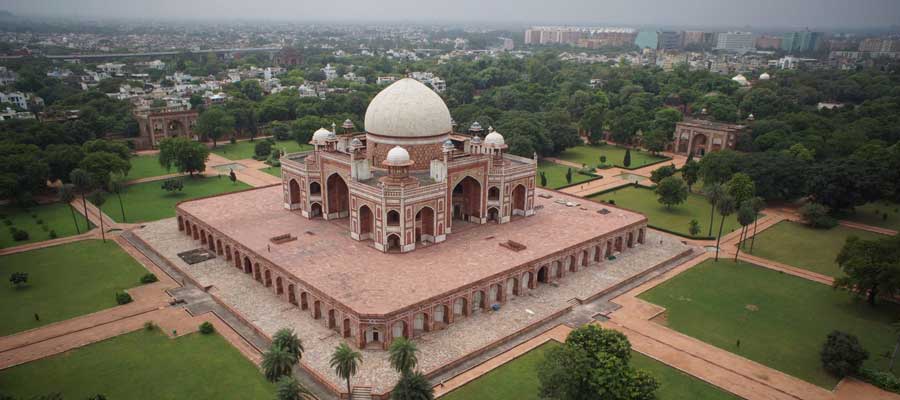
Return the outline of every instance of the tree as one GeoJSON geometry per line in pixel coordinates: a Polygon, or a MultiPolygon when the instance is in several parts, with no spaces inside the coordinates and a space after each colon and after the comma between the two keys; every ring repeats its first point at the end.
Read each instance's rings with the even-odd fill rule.
{"type": "Polygon", "coordinates": [[[547,178],[545,172],[546,171],[540,171],[540,175],[539,173],[540,179],[540,186],[545,187],[547,186],[547,178]]]}
{"type": "Polygon", "coordinates": [[[73,188],[71,184],[64,184],[59,186],[58,191],[58,199],[62,202],[66,204],[70,211],[73,221],[73,223],[76,229],[76,233],[80,234],[80,230],[78,226],[77,220],[74,209],[72,208],[71,203],[75,198],[74,192],[73,188]]]}
{"type": "Polygon", "coordinates": [[[869,358],[869,354],[862,346],[856,336],[846,333],[838,331],[832,331],[827,337],[821,351],[820,356],[824,369],[830,373],[840,378],[850,375],[858,373],[864,362],[869,358]]]}
{"type": "Polygon", "coordinates": [[[214,149],[217,144],[217,140],[226,134],[233,131],[235,127],[235,118],[230,115],[222,107],[211,107],[200,115],[197,120],[194,130],[207,138],[212,139],[214,149]]]}
{"type": "Polygon", "coordinates": [[[123,202],[121,197],[121,193],[124,192],[127,186],[126,183],[125,176],[121,174],[114,174],[111,178],[107,187],[107,189],[110,193],[114,193],[117,197],[120,207],[123,222],[127,222],[123,202]]]}
{"type": "Polygon", "coordinates": [[[605,165],[607,161],[607,157],[605,155],[601,155],[599,158],[601,167],[602,166],[605,165]]]}
{"type": "Polygon", "coordinates": [[[664,204],[668,210],[674,205],[678,205],[686,201],[688,193],[686,186],[682,180],[674,176],[670,176],[665,178],[659,183],[655,189],[659,203],[664,204]]]}
{"type": "Polygon", "coordinates": [[[394,369],[402,374],[407,374],[413,371],[417,365],[417,348],[415,344],[404,337],[399,337],[394,339],[389,348],[389,360],[391,365],[394,369]]]}
{"type": "Polygon", "coordinates": [[[629,365],[631,349],[630,343],[624,335],[614,330],[603,329],[596,325],[590,324],[572,331],[564,344],[549,350],[544,359],[537,366],[541,397],[562,400],[602,399],[607,400],[653,400],[659,384],[646,372],[635,369],[629,365]]]}
{"type": "Polygon", "coordinates": [[[113,153],[101,151],[87,154],[79,165],[81,169],[91,175],[91,180],[96,187],[105,188],[108,186],[111,174],[127,174],[131,167],[130,162],[113,153]]]}
{"type": "Polygon", "coordinates": [[[569,168],[568,168],[565,176],[566,178],[567,184],[571,184],[572,182],[573,177],[572,175],[572,171],[571,167],[569,168]]]}
{"type": "Polygon", "coordinates": [[[667,141],[669,138],[673,137],[677,123],[683,121],[683,116],[677,109],[671,108],[660,108],[654,115],[653,125],[656,131],[660,132],[667,141]]]}
{"type": "Polygon", "coordinates": [[[699,177],[699,173],[700,167],[699,163],[693,160],[688,160],[682,168],[682,175],[684,180],[688,187],[689,193],[692,189],[692,186],[696,183],[699,177]]]}
{"type": "Polygon", "coordinates": [[[102,190],[97,190],[90,196],[90,200],[93,205],[97,208],[98,212],[98,218],[100,221],[100,229],[103,242],[105,242],[105,231],[104,227],[102,207],[106,200],[106,192],[102,190]]]}
{"type": "Polygon", "coordinates": [[[391,392],[391,400],[434,400],[433,387],[426,377],[420,372],[416,371],[403,374],[391,392]]]}
{"type": "Polygon", "coordinates": [[[90,230],[88,214],[86,203],[86,195],[90,190],[92,186],[91,176],[85,171],[77,167],[76,169],[71,171],[70,176],[70,180],[73,184],[75,188],[80,194],[82,199],[84,215],[86,222],[86,231],[90,230]]]}
{"type": "Polygon", "coordinates": [[[741,205],[738,210],[737,217],[738,221],[741,226],[741,231],[735,255],[734,261],[737,262],[738,256],[746,236],[746,232],[749,226],[756,219],[756,214],[749,199],[741,205]]]}
{"type": "Polygon", "coordinates": [[[195,142],[183,137],[164,138],[160,143],[159,163],[169,171],[173,166],[181,173],[188,173],[192,175],[196,172],[203,172],[205,169],[205,164],[209,154],[209,149],[201,143],[195,142]]]}
{"type": "Polygon", "coordinates": [[[865,296],[870,305],[874,306],[878,296],[882,294],[887,297],[896,296],[900,290],[900,236],[887,237],[875,240],[863,240],[851,235],[847,240],[835,260],[845,275],[834,280],[834,287],[847,289],[860,297],[865,296]]]}
{"type": "Polygon", "coordinates": [[[631,156],[630,149],[631,148],[627,149],[626,150],[623,161],[623,166],[627,168],[630,167],[631,163],[631,156]]]}
{"type": "Polygon", "coordinates": [[[736,205],[741,205],[752,198],[755,192],[755,185],[748,175],[739,172],[734,174],[728,182],[726,186],[728,195],[733,199],[736,205]]]}
{"type": "Polygon", "coordinates": [[[302,358],[302,354],[304,350],[302,342],[297,336],[293,330],[288,328],[281,328],[273,336],[272,345],[281,348],[289,353],[298,360],[302,358]]]}
{"type": "Polygon", "coordinates": [[[757,226],[760,212],[766,207],[766,203],[762,197],[755,197],[750,200],[751,206],[754,211],[754,221],[753,236],[751,241],[750,252],[752,253],[754,247],[756,234],[757,234],[757,226]]]}
{"type": "Polygon", "coordinates": [[[720,243],[725,219],[734,212],[736,207],[734,199],[730,195],[725,194],[718,202],[716,207],[721,217],[719,230],[717,235],[715,260],[718,261],[719,250],[720,248],[720,243]]]}
{"type": "Polygon", "coordinates": [[[800,207],[799,212],[804,221],[812,228],[821,229],[829,229],[837,225],[837,221],[829,215],[828,210],[825,206],[814,202],[809,202],[800,207]]]}
{"type": "Polygon", "coordinates": [[[183,188],[183,180],[176,178],[170,178],[172,179],[167,179],[162,183],[161,188],[166,191],[172,193],[176,192],[180,192],[183,188]]]}
{"type": "Polygon", "coordinates": [[[338,376],[346,380],[347,390],[348,394],[351,393],[350,379],[357,373],[359,363],[361,363],[362,357],[360,353],[351,349],[347,344],[342,342],[335,350],[330,359],[330,365],[335,371],[338,376]]]}
{"type": "Polygon", "coordinates": [[[727,181],[736,172],[739,156],[737,152],[726,149],[720,151],[708,153],[699,162],[700,166],[699,175],[705,183],[722,183],[727,181]]]}
{"type": "Polygon", "coordinates": [[[643,146],[654,155],[658,154],[664,150],[669,143],[670,139],[664,132],[657,130],[653,130],[643,135],[642,140],[643,146]]]}
{"type": "Polygon", "coordinates": [[[692,219],[689,223],[689,232],[692,236],[696,236],[700,234],[701,230],[700,224],[699,223],[696,219],[692,219]]]}
{"type": "Polygon", "coordinates": [[[710,216],[710,220],[708,236],[712,236],[712,231],[714,223],[714,218],[717,204],[722,198],[726,196],[725,187],[720,183],[707,183],[704,188],[704,194],[711,206],[710,216]]]}
{"type": "Polygon", "coordinates": [[[673,164],[669,164],[671,165],[664,166],[652,171],[651,174],[650,180],[658,185],[663,179],[672,176],[676,174],[677,170],[673,164]]]}
{"type": "MultiPolygon", "coordinates": [[[[606,95],[602,91],[598,91],[591,104],[584,108],[583,113],[580,117],[579,124],[582,129],[588,131],[591,143],[596,143],[602,139],[603,131],[604,118],[609,105],[609,101],[606,95]]],[[[579,118],[574,113],[573,118],[579,118]]]]}
{"type": "Polygon", "coordinates": [[[15,272],[10,275],[9,281],[18,288],[20,288],[26,285],[28,280],[28,273],[24,272],[15,272]]]}
{"type": "Polygon", "coordinates": [[[265,377],[271,382],[275,382],[281,377],[290,375],[294,366],[298,360],[294,355],[287,350],[272,344],[267,351],[263,355],[262,366],[265,377]]]}
{"type": "Polygon", "coordinates": [[[315,395],[292,376],[283,376],[276,381],[276,400],[312,400],[317,399],[315,395]]]}

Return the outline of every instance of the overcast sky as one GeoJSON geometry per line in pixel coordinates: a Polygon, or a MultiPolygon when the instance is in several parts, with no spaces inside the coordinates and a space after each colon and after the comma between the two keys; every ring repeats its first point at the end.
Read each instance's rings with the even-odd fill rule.
{"type": "Polygon", "coordinates": [[[900,25],[900,0],[0,0],[0,8],[22,15],[41,15],[99,17],[218,19],[226,18],[295,20],[300,21],[370,21],[445,22],[544,23],[569,23],[607,25],[633,25],[795,27],[825,28],[834,27],[874,28],[900,25]]]}

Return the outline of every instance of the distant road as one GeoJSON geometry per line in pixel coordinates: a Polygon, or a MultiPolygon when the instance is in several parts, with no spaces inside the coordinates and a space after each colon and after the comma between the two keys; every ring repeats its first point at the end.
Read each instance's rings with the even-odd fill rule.
{"type": "MultiPolygon", "coordinates": [[[[86,54],[53,55],[42,56],[49,59],[91,59],[114,58],[145,57],[164,56],[175,55],[183,53],[201,54],[210,53],[230,53],[277,52],[283,49],[280,47],[261,47],[259,48],[242,48],[220,49],[212,49],[192,51],[163,51],[135,53],[108,53],[86,54]]],[[[21,58],[24,56],[0,56],[0,59],[14,59],[21,58]]]]}

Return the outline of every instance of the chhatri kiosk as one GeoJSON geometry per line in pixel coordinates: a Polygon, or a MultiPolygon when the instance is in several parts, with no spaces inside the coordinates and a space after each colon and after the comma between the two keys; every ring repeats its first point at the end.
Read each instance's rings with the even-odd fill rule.
{"type": "Polygon", "coordinates": [[[547,284],[562,283],[580,270],[604,263],[611,256],[644,243],[648,219],[640,214],[535,187],[536,160],[507,154],[503,135],[492,130],[484,137],[453,132],[450,113],[439,95],[413,79],[403,79],[382,90],[371,102],[365,114],[365,132],[355,132],[351,121],[330,129],[319,129],[312,137],[313,150],[282,157],[282,184],[182,202],[177,207],[179,229],[249,276],[246,283],[256,282],[361,348],[387,348],[395,337],[416,338],[482,312],[503,312],[502,305],[547,284]]]}

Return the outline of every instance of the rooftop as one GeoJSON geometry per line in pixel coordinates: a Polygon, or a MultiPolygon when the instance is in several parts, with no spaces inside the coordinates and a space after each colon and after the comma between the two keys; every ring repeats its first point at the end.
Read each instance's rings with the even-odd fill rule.
{"type": "Polygon", "coordinates": [[[646,216],[555,192],[536,189],[536,215],[517,219],[507,224],[478,226],[454,220],[454,231],[445,242],[422,247],[413,252],[401,254],[383,253],[370,246],[372,242],[360,242],[350,239],[347,219],[334,221],[310,220],[282,208],[282,187],[278,185],[180,203],[179,209],[199,219],[295,276],[298,280],[318,289],[361,315],[387,315],[432,298],[444,295],[481,280],[534,261],[624,227],[646,221],[646,216]],[[269,238],[285,234],[296,236],[297,240],[278,245],[271,244],[269,238]],[[512,241],[525,245],[525,249],[515,252],[499,244],[512,241]],[[558,199],[581,204],[576,207],[555,203],[558,199]],[[597,212],[604,208],[613,211],[605,215],[597,212]],[[548,200],[540,195],[552,195],[548,200]]]}

